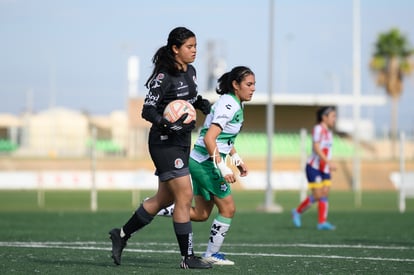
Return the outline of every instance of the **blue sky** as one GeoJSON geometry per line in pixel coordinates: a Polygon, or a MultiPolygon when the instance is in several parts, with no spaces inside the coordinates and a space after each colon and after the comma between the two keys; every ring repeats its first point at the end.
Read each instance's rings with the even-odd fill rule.
{"type": "MultiPolygon", "coordinates": [[[[268,16],[269,1],[230,0],[226,1],[150,0],[105,1],[91,0],[0,0],[0,93],[2,97],[0,104],[0,112],[20,113],[27,108],[29,90],[33,95],[33,109],[38,112],[53,105],[87,111],[94,114],[105,114],[113,110],[125,108],[127,96],[127,57],[132,54],[141,57],[139,92],[145,94],[144,83],[152,68],[151,59],[155,51],[165,44],[169,31],[176,26],[185,26],[197,33],[198,55],[195,63],[201,92],[206,89],[206,45],[209,40],[216,41],[221,56],[227,61],[227,69],[237,65],[248,65],[256,72],[257,92],[267,93],[268,16]]],[[[352,0],[275,0],[274,68],[273,85],[275,92],[302,93],[333,93],[335,79],[341,93],[352,93],[352,0]]],[[[362,90],[364,94],[381,94],[385,92],[376,86],[368,65],[378,33],[397,27],[405,34],[414,46],[414,21],[412,17],[414,1],[406,0],[361,0],[362,90]]],[[[414,77],[406,78],[404,91],[400,103],[400,128],[412,131],[414,126],[414,113],[410,105],[414,100],[414,77]]],[[[378,129],[389,124],[390,106],[363,109],[363,115],[375,121],[378,129]]]]}

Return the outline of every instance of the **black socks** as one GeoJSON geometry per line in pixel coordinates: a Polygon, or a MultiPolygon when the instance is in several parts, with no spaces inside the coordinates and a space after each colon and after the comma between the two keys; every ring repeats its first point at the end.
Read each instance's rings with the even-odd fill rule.
{"type": "Polygon", "coordinates": [[[154,216],[150,215],[144,208],[142,204],[140,206],[131,217],[128,221],[123,227],[123,230],[125,234],[126,239],[127,239],[134,233],[151,222],[153,220],[154,216]]]}
{"type": "Polygon", "coordinates": [[[182,256],[189,256],[194,255],[193,248],[193,242],[192,238],[193,234],[192,229],[192,225],[190,221],[189,222],[183,223],[177,223],[175,222],[173,223],[176,236],[177,240],[179,244],[180,250],[182,256]]]}

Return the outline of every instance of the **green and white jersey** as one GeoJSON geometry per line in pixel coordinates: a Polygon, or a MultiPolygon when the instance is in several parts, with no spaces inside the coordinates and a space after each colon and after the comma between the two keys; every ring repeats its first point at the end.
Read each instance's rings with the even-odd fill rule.
{"type": "Polygon", "coordinates": [[[234,94],[223,94],[219,99],[212,107],[210,113],[206,116],[205,121],[198,138],[195,143],[194,149],[190,152],[190,157],[199,162],[205,161],[210,157],[204,143],[204,137],[211,124],[219,125],[222,130],[216,141],[219,152],[226,155],[230,152],[234,144],[236,137],[240,131],[244,120],[242,103],[240,101],[234,94]]]}

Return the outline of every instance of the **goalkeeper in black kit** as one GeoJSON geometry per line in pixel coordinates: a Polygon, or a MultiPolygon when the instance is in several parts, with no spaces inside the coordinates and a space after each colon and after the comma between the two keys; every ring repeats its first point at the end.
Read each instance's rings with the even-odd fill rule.
{"type": "Polygon", "coordinates": [[[195,126],[195,120],[188,124],[182,123],[188,114],[185,114],[175,122],[169,122],[162,116],[165,106],[173,100],[181,99],[190,102],[196,108],[208,114],[210,108],[210,103],[197,94],[196,72],[194,67],[190,64],[196,59],[196,38],[193,32],[183,27],[177,27],[170,32],[166,46],[161,47],[153,56],[154,69],[146,84],[149,89],[143,106],[142,117],[152,123],[149,135],[149,151],[156,169],[155,173],[159,178],[157,194],[142,203],[127,222],[122,227],[113,229],[109,232],[112,243],[112,257],[115,264],[120,265],[122,252],[126,245],[131,235],[150,223],[159,210],[173,203],[177,206],[173,218],[173,225],[182,258],[180,264],[180,268],[211,268],[211,264],[207,263],[194,255],[192,238],[193,234],[190,218],[191,201],[193,197],[188,165],[191,142],[191,132],[195,126]]]}

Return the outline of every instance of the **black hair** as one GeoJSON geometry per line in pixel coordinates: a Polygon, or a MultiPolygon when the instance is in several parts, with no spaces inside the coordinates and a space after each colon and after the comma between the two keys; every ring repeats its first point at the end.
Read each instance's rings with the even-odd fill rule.
{"type": "Polygon", "coordinates": [[[236,81],[239,85],[243,80],[244,78],[249,75],[254,75],[253,71],[249,68],[245,66],[239,66],[235,67],[230,71],[223,74],[218,80],[216,91],[217,94],[221,95],[229,93],[234,93],[234,88],[232,84],[233,81],[236,81]]]}
{"type": "Polygon", "coordinates": [[[172,48],[174,46],[180,48],[186,41],[188,39],[196,35],[190,30],[184,27],[176,27],[170,32],[168,37],[167,44],[157,50],[152,59],[152,63],[155,65],[153,70],[150,76],[146,81],[145,85],[148,89],[151,81],[159,72],[162,69],[166,69],[167,73],[173,75],[177,75],[179,72],[177,65],[172,48]]]}
{"type": "Polygon", "coordinates": [[[322,107],[321,107],[317,110],[316,115],[317,123],[319,123],[323,121],[323,116],[328,114],[333,111],[336,111],[336,108],[333,106],[324,106],[322,107]]]}

